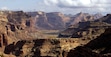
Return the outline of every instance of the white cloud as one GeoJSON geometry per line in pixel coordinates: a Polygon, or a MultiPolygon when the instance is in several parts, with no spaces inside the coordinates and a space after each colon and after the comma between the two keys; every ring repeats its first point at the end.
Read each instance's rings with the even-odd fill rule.
{"type": "Polygon", "coordinates": [[[43,0],[44,2],[45,7],[41,9],[46,9],[43,11],[49,11],[47,12],[54,11],[58,11],[68,14],[66,13],[70,14],[68,13],[75,14],[80,12],[93,13],[104,13],[102,14],[106,13],[104,14],[109,13],[111,13],[111,1],[109,0],[43,0]]]}
{"type": "Polygon", "coordinates": [[[67,7],[71,8],[70,7],[72,8],[75,7],[73,8],[78,7],[106,7],[111,5],[111,1],[109,0],[44,0],[45,4],[52,5],[56,5],[60,7],[67,7]]]}

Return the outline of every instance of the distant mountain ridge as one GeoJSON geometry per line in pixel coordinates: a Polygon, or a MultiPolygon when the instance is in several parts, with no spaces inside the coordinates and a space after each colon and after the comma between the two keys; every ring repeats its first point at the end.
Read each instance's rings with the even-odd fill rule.
{"type": "Polygon", "coordinates": [[[87,13],[83,13],[81,12],[75,15],[66,15],[60,12],[53,12],[47,13],[39,11],[37,12],[27,12],[27,14],[35,18],[36,20],[36,26],[41,29],[56,29],[57,30],[64,29],[71,25],[74,25],[80,22],[91,21],[93,21],[103,16],[101,15],[103,14],[98,14],[92,15],[87,13]]]}
{"type": "Polygon", "coordinates": [[[93,21],[103,16],[101,15],[103,14],[94,14],[94,15],[87,13],[83,13],[81,12],[72,17],[70,18],[74,21],[71,22],[71,25],[78,24],[76,23],[88,21],[93,21]]]}

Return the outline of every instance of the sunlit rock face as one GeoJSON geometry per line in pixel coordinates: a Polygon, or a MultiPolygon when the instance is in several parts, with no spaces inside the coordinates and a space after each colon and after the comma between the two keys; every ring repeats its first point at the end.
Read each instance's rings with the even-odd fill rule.
{"type": "Polygon", "coordinates": [[[1,29],[0,27],[0,32],[1,46],[6,45],[13,42],[14,41],[18,39],[31,38],[31,36],[29,37],[28,33],[34,30],[36,30],[35,26],[33,25],[35,25],[33,20],[32,20],[31,16],[27,15],[25,12],[21,11],[1,11],[0,14],[0,25],[1,29]]]}
{"type": "MultiPolygon", "coordinates": [[[[4,50],[4,53],[8,55],[12,54],[14,56],[23,56],[23,57],[27,56],[32,57],[37,57],[35,56],[40,57],[44,57],[42,56],[46,57],[45,56],[55,57],[60,56],[58,57],[63,57],[64,55],[64,51],[65,53],[70,51],[70,49],[74,48],[80,45],[80,43],[74,39],[61,39],[63,40],[59,39],[36,39],[34,40],[22,40],[15,42],[12,43],[6,46],[4,50]],[[12,48],[14,49],[11,49],[12,48]]],[[[67,55],[66,53],[65,55],[67,55]]]]}

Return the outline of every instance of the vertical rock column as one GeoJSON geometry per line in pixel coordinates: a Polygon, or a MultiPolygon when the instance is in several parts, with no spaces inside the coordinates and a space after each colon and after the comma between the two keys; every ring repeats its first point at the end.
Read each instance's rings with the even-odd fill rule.
{"type": "Polygon", "coordinates": [[[3,45],[2,34],[0,34],[0,47],[4,46],[3,45]]]}
{"type": "Polygon", "coordinates": [[[7,36],[4,34],[0,34],[0,47],[6,46],[8,44],[7,41],[7,36]]]}

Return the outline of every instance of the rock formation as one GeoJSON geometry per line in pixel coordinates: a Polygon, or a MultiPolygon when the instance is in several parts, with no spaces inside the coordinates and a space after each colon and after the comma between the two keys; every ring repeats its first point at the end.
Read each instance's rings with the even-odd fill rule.
{"type": "MultiPolygon", "coordinates": [[[[108,23],[110,21],[109,18],[105,18],[105,17],[103,17],[99,19],[94,21],[80,22],[77,24],[76,25],[72,25],[69,28],[61,32],[58,37],[72,37],[72,38],[81,38],[82,37],[82,38],[93,38],[93,37],[96,38],[96,36],[98,36],[105,31],[105,29],[111,27],[111,24],[110,23],[108,23]],[[107,23],[106,20],[108,21],[107,23]],[[104,19],[102,20],[102,19],[104,19]],[[101,20],[101,21],[100,21],[101,20]],[[109,20],[109,21],[108,20],[109,20]]],[[[106,16],[106,17],[109,17],[109,15],[106,16]]]]}
{"type": "Polygon", "coordinates": [[[107,14],[107,15],[103,17],[98,20],[94,20],[96,21],[105,22],[111,24],[111,19],[110,21],[111,17],[111,14],[107,14]]]}
{"type": "Polygon", "coordinates": [[[5,46],[10,43],[18,39],[23,39],[23,37],[26,38],[30,38],[28,34],[27,36],[27,34],[33,30],[31,30],[32,28],[35,32],[36,30],[36,29],[33,22],[31,18],[32,17],[28,15],[22,11],[1,11],[0,14],[1,18],[0,16],[0,28],[1,26],[0,31],[0,38],[1,42],[0,43],[1,47],[5,45],[5,46]]]}
{"type": "MultiPolygon", "coordinates": [[[[70,18],[70,17],[64,15],[64,14],[57,12],[50,13],[40,12],[32,12],[28,13],[21,11],[0,11],[0,43],[0,51],[2,52],[2,56],[7,57],[65,57],[70,53],[70,49],[77,48],[75,47],[80,46],[87,43],[80,42],[85,39],[81,39],[78,38],[74,39],[56,39],[37,39],[38,37],[39,32],[36,30],[37,28],[44,29],[65,29],[63,28],[67,27],[67,23],[71,21],[70,18]],[[67,53],[68,51],[69,53],[67,53]]],[[[95,33],[100,32],[102,31],[97,29],[101,27],[104,29],[111,25],[107,22],[108,23],[102,22],[94,21],[92,22],[79,22],[79,25],[74,26],[74,27],[72,26],[66,31],[71,30],[68,34],[71,36],[69,37],[76,37],[73,35],[81,36],[81,37],[86,35],[88,34],[93,35],[90,33],[95,33]],[[83,26],[83,25],[87,25],[88,26],[83,26]],[[71,31],[71,35],[69,34],[71,31]],[[75,32],[76,34],[72,33],[75,32]],[[101,26],[99,25],[102,24],[101,26]],[[79,26],[79,30],[78,28],[79,26]],[[96,26],[96,30],[95,28],[96,26]]],[[[92,52],[92,48],[90,48],[90,43],[88,46],[88,44],[83,48],[84,49],[78,48],[81,50],[86,49],[84,50],[88,52],[86,53],[92,52]],[[91,51],[87,51],[88,48],[91,51]],[[87,46],[89,47],[86,47],[87,46]]],[[[92,17],[88,17],[88,19],[92,19],[92,17]]],[[[91,55],[93,55],[98,54],[94,52],[95,53],[91,55]]],[[[87,21],[90,21],[88,20],[84,19],[87,21]]],[[[102,32],[104,32],[103,29],[102,32]]],[[[88,43],[88,41],[86,42],[88,43]]],[[[0,55],[1,57],[1,53],[0,55]]],[[[91,44],[92,46],[92,43],[91,44]]]]}
{"type": "Polygon", "coordinates": [[[45,57],[43,56],[52,57],[110,57],[111,55],[111,41],[110,43],[111,39],[110,40],[111,36],[110,34],[111,34],[110,30],[111,32],[111,28],[107,28],[101,35],[87,43],[87,44],[81,46],[81,43],[79,41],[81,40],[77,39],[79,40],[75,39],[61,39],[63,40],[59,39],[43,39],[27,40],[23,40],[16,42],[14,42],[6,46],[4,52],[6,54],[11,54],[15,56],[21,56],[26,57],[24,56],[35,57],[45,57]],[[14,49],[7,48],[10,47],[14,49]]]}
{"type": "Polygon", "coordinates": [[[79,23],[80,22],[93,21],[100,18],[101,16],[102,18],[102,14],[94,14],[94,15],[87,13],[83,13],[81,12],[75,15],[70,17],[71,18],[69,23],[68,21],[69,26],[70,25],[75,25],[79,23]]]}
{"type": "Polygon", "coordinates": [[[91,21],[93,21],[97,19],[98,18],[102,17],[102,15],[101,14],[97,14],[93,15],[86,13],[82,13],[82,12],[72,16],[73,15],[69,16],[71,15],[66,15],[62,13],[58,12],[44,13],[46,12],[37,11],[39,12],[29,12],[26,14],[33,16],[31,17],[35,18],[37,28],[42,29],[51,29],[55,30],[56,29],[57,30],[64,29],[71,25],[74,25],[80,22],[91,21]]]}
{"type": "Polygon", "coordinates": [[[35,18],[36,20],[36,24],[37,28],[44,29],[63,29],[67,26],[66,25],[65,23],[69,21],[67,20],[70,20],[70,18],[65,16],[65,15],[59,12],[55,12],[47,13],[39,11],[40,12],[30,12],[26,13],[28,14],[35,18]]]}
{"type": "Polygon", "coordinates": [[[111,41],[110,43],[111,39],[111,35],[110,37],[111,31],[110,33],[111,29],[111,28],[109,28],[105,30],[105,32],[95,39],[86,44],[87,45],[77,47],[77,48],[70,50],[70,53],[69,51],[67,57],[110,57],[111,55],[111,46],[110,48],[111,44],[111,41]]]}
{"type": "Polygon", "coordinates": [[[51,57],[59,57],[57,56],[62,57],[66,55],[64,53],[68,52],[70,49],[74,48],[79,45],[80,45],[79,42],[78,42],[73,39],[72,40],[70,39],[61,39],[63,40],[57,39],[36,39],[34,40],[21,40],[17,42],[14,42],[6,46],[4,50],[4,53],[8,55],[13,54],[11,55],[22,57],[20,56],[24,57],[28,57],[26,56],[31,57],[46,57],[44,56],[51,57]]]}
{"type": "Polygon", "coordinates": [[[53,13],[48,13],[46,14],[48,21],[53,27],[53,29],[56,29],[56,27],[62,29],[66,28],[66,24],[70,19],[71,18],[67,17],[63,14],[59,12],[51,12],[53,13]]]}

